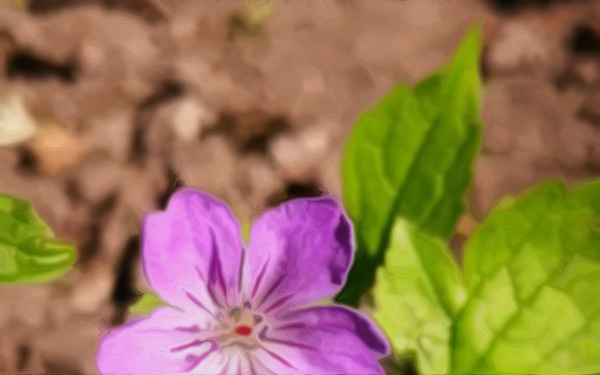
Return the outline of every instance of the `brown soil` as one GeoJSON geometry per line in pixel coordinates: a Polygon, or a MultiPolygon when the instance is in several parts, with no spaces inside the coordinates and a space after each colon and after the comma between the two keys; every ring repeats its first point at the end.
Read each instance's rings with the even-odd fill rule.
{"type": "Polygon", "coordinates": [[[469,24],[482,24],[487,38],[481,63],[484,80],[484,142],[476,167],[470,212],[461,222],[460,231],[466,232],[502,198],[547,178],[563,178],[570,181],[600,175],[600,1],[482,1],[416,0],[336,1],[280,0],[275,7],[262,0],[249,0],[246,6],[232,0],[5,0],[0,11],[0,97],[15,95],[22,101],[37,129],[31,137],[0,147],[0,191],[30,199],[59,236],[75,239],[79,250],[76,268],[64,278],[47,285],[0,287],[0,373],[95,373],[94,357],[99,335],[125,319],[127,308],[147,287],[138,265],[140,219],[144,212],[160,209],[177,186],[194,186],[226,200],[240,218],[252,220],[265,208],[290,197],[327,193],[340,196],[339,164],[344,141],[357,114],[367,108],[398,82],[414,83],[445,63],[469,24]]]}

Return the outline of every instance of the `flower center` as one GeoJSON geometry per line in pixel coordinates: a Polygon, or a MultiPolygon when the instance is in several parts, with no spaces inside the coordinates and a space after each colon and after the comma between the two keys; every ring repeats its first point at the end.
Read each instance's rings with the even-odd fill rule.
{"type": "Polygon", "coordinates": [[[247,325],[239,325],[235,327],[235,332],[237,335],[244,336],[250,336],[252,333],[252,327],[247,325]]]}

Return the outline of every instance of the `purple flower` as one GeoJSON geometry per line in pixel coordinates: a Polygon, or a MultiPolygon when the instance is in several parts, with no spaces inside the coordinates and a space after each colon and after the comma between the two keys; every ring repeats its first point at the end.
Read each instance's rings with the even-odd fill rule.
{"type": "Polygon", "coordinates": [[[207,195],[190,189],[185,189],[173,195],[166,212],[148,214],[143,227],[142,244],[144,270],[150,283],[160,297],[174,307],[162,307],[155,310],[150,317],[115,329],[102,340],[97,357],[97,366],[102,374],[170,374],[174,373],[223,374],[287,374],[294,373],[331,374],[335,373],[360,374],[383,373],[376,360],[389,352],[388,344],[376,328],[365,318],[353,310],[339,306],[306,306],[312,303],[333,295],[342,285],[352,259],[352,232],[350,224],[336,201],[330,198],[302,199],[293,200],[265,213],[253,227],[247,249],[241,243],[239,225],[226,206],[207,195]]]}

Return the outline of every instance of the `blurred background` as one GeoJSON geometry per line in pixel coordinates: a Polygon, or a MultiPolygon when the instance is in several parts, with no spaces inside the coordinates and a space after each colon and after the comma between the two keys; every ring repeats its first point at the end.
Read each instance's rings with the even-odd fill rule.
{"type": "Polygon", "coordinates": [[[144,212],[163,208],[170,194],[180,186],[194,186],[224,199],[244,223],[251,222],[265,208],[295,196],[341,195],[339,167],[344,141],[358,113],[367,109],[398,82],[413,84],[446,63],[469,25],[483,25],[485,41],[481,64],[484,89],[483,108],[484,135],[482,151],[476,163],[470,210],[460,221],[454,243],[456,252],[473,224],[482,219],[504,194],[518,193],[535,182],[553,177],[576,179],[600,175],[600,1],[493,0],[313,0],[0,0],[0,191],[28,199],[60,238],[73,238],[79,251],[75,270],[48,285],[0,286],[0,373],[95,373],[94,357],[100,333],[127,320],[129,307],[148,289],[138,265],[140,219],[144,212]]]}

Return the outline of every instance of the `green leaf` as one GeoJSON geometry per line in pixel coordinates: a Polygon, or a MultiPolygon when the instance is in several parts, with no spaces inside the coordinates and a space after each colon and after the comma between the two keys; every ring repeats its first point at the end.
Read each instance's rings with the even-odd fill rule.
{"type": "Polygon", "coordinates": [[[377,272],[374,296],[380,309],[373,314],[375,318],[390,339],[394,352],[400,355],[407,353],[416,353],[419,360],[419,367],[422,373],[449,373],[451,350],[450,345],[451,337],[450,333],[454,318],[465,302],[467,294],[460,273],[445,243],[426,234],[405,220],[399,218],[393,227],[384,267],[380,268],[377,272]]]}
{"type": "Polygon", "coordinates": [[[481,131],[479,116],[480,85],[478,71],[478,64],[481,45],[479,31],[472,30],[458,48],[449,66],[418,84],[412,91],[401,85],[378,103],[374,109],[360,115],[348,140],[342,164],[343,196],[347,210],[355,225],[357,248],[354,265],[345,288],[337,299],[354,305],[372,283],[375,268],[382,262],[392,226],[396,218],[405,217],[426,232],[446,238],[451,236],[458,218],[464,210],[464,195],[470,184],[472,164],[480,145],[481,131]]]}
{"type": "Polygon", "coordinates": [[[29,202],[5,195],[0,195],[0,282],[45,282],[60,276],[68,270],[75,260],[75,249],[73,244],[62,241],[56,240],[51,230],[37,215],[29,202]]]}
{"type": "Polygon", "coordinates": [[[145,293],[134,305],[130,307],[130,312],[134,314],[143,315],[147,315],[151,313],[155,309],[159,307],[167,305],[167,304],[158,298],[155,294],[151,293],[145,293]]]}
{"type": "Polygon", "coordinates": [[[395,226],[385,266],[378,271],[374,292],[378,309],[375,318],[388,335],[397,356],[416,355],[419,369],[422,373],[486,374],[584,374],[600,372],[600,200],[600,180],[569,193],[561,182],[552,182],[532,190],[517,199],[508,197],[496,207],[485,223],[478,228],[467,243],[464,256],[467,301],[463,304],[460,276],[445,244],[401,222],[395,226]]]}
{"type": "Polygon", "coordinates": [[[460,373],[591,373],[600,371],[600,243],[600,183],[596,182],[576,191],[570,197],[562,183],[553,182],[529,192],[519,199],[506,199],[473,235],[465,249],[465,276],[471,289],[470,300],[456,321],[454,344],[454,371],[460,373]]]}

